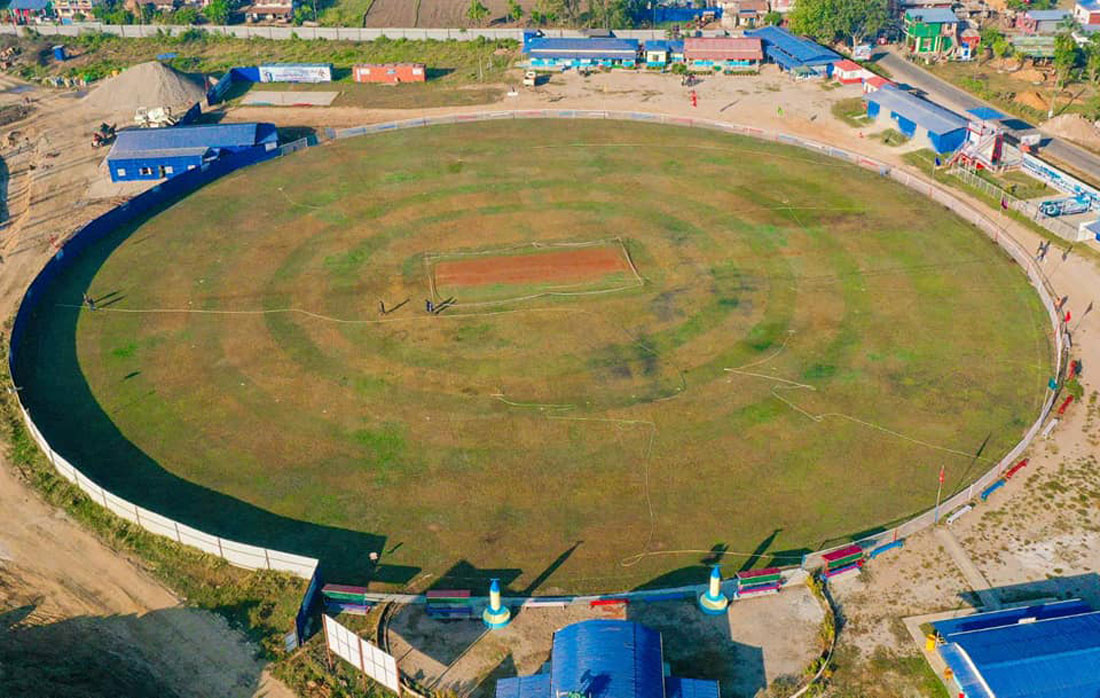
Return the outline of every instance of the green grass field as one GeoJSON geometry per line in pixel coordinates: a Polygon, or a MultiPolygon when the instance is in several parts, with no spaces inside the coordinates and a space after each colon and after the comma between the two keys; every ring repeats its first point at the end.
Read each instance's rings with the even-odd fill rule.
{"type": "Polygon", "coordinates": [[[797,563],[801,552],[905,517],[932,504],[942,463],[949,491],[964,487],[1018,440],[1039,410],[1051,362],[1043,309],[1022,275],[989,239],[943,209],[873,173],[793,148],[691,129],[610,122],[525,121],[433,127],[338,142],[235,173],[89,250],[41,303],[16,372],[34,418],[59,451],[108,488],[159,512],[228,537],[323,558],[331,581],[363,582],[371,549],[385,552],[372,580],[380,587],[476,584],[498,575],[514,590],[606,590],[703,579],[699,562],[712,549],[727,550],[726,564],[797,563]],[[429,316],[426,256],[543,243],[574,243],[620,239],[644,283],[609,293],[462,306],[429,316]],[[96,313],[77,309],[83,291],[100,300],[96,313]]]}

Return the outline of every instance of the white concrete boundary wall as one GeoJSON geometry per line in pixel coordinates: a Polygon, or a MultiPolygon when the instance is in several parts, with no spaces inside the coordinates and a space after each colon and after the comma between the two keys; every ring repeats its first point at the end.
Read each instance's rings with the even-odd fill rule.
{"type": "MultiPolygon", "coordinates": [[[[384,37],[388,39],[473,41],[478,39],[522,41],[523,28],[502,29],[480,28],[377,28],[232,25],[109,25],[95,22],[66,25],[49,24],[25,26],[0,25],[0,34],[26,35],[28,28],[44,36],[75,36],[91,33],[105,33],[127,38],[152,38],[165,35],[178,35],[194,28],[209,33],[245,39],[258,38],[277,40],[288,40],[292,38],[349,41],[373,41],[384,37]]],[[[668,38],[664,30],[615,30],[616,37],[647,40],[668,38]]],[[[554,28],[543,28],[543,34],[552,37],[581,38],[585,35],[578,30],[554,28]]],[[[725,35],[725,31],[706,31],[707,36],[725,35]]]]}
{"type": "MultiPolygon", "coordinates": [[[[1025,270],[1048,312],[1055,345],[1055,373],[1061,374],[1066,348],[1060,314],[1054,308],[1055,293],[1048,280],[1027,250],[984,213],[927,180],[869,158],[821,143],[732,123],[640,112],[561,110],[530,110],[526,111],[492,111],[415,119],[356,127],[333,132],[336,139],[423,126],[503,119],[546,118],[627,120],[706,128],[794,145],[844,160],[889,177],[947,207],[982,230],[1025,270]]],[[[249,569],[270,569],[288,572],[309,580],[318,564],[316,559],[228,540],[203,532],[136,505],[105,490],[53,450],[20,403],[23,419],[36,443],[61,475],[78,486],[93,500],[125,519],[151,532],[218,556],[237,566],[249,569]]],[[[1054,396],[1053,392],[1047,396],[1037,419],[1014,448],[976,481],[941,504],[941,516],[962,506],[995,481],[1022,454],[1039,431],[1053,404],[1054,396]]],[[[933,524],[935,513],[929,510],[890,530],[884,531],[862,542],[871,545],[908,536],[933,524]]],[[[820,556],[829,550],[822,550],[808,555],[803,567],[812,568],[821,565],[820,556]]],[[[289,145],[286,152],[300,148],[300,143],[289,145]]]]}

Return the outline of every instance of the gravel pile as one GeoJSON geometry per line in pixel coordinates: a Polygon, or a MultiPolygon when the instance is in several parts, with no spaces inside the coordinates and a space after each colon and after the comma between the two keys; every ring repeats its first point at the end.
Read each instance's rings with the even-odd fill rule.
{"type": "Polygon", "coordinates": [[[83,100],[85,107],[104,113],[125,112],[132,114],[138,108],[172,107],[175,112],[205,98],[205,91],[201,83],[157,61],[152,61],[136,65],[103,82],[83,100]]]}

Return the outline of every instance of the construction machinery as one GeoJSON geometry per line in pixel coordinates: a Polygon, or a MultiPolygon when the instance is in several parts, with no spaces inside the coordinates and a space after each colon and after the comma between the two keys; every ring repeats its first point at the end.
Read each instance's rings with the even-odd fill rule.
{"type": "Polygon", "coordinates": [[[116,128],[114,124],[101,123],[97,130],[92,135],[92,148],[99,148],[108,144],[115,139],[116,132],[116,128]]]}
{"type": "Polygon", "coordinates": [[[172,111],[170,107],[157,107],[155,108],[138,108],[135,114],[134,121],[139,127],[146,128],[160,128],[173,126],[179,121],[178,117],[173,116],[172,111]]]}

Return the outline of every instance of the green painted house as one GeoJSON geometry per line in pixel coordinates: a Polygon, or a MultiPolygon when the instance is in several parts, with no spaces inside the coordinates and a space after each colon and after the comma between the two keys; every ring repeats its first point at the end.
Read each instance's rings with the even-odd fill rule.
{"type": "Polygon", "coordinates": [[[957,44],[957,36],[959,20],[951,10],[940,8],[908,10],[905,14],[906,42],[909,52],[914,55],[929,57],[938,57],[948,54],[954,50],[957,44]]]}

